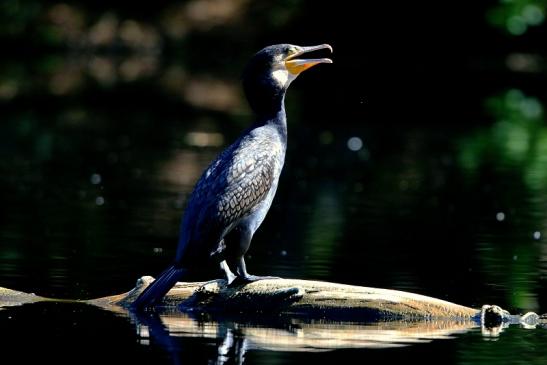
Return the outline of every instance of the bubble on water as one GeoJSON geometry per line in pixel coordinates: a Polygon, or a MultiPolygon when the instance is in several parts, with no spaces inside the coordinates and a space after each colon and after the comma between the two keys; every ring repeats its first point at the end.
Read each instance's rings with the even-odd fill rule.
{"type": "Polygon", "coordinates": [[[498,212],[496,215],[496,220],[500,222],[504,221],[505,219],[505,213],[501,212],[498,212]]]}
{"type": "Polygon", "coordinates": [[[287,251],[285,250],[283,250],[280,252],[281,256],[287,256],[287,251]]]}
{"type": "Polygon", "coordinates": [[[347,142],[347,147],[352,151],[360,151],[363,146],[363,142],[361,138],[355,136],[350,138],[349,138],[347,142]]]}
{"type": "Polygon", "coordinates": [[[102,180],[102,179],[101,175],[97,173],[93,173],[90,178],[90,182],[95,185],[100,184],[102,180]]]}
{"type": "Polygon", "coordinates": [[[533,234],[533,238],[536,240],[539,240],[541,237],[541,232],[537,231],[536,230],[533,234]]]}
{"type": "Polygon", "coordinates": [[[95,204],[98,206],[100,206],[104,205],[105,201],[103,197],[102,196],[98,196],[95,200],[95,204]]]}

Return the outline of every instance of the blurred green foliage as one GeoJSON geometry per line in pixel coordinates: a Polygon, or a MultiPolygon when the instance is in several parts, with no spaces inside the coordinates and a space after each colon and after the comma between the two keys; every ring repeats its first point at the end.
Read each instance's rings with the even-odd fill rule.
{"type": "Polygon", "coordinates": [[[499,0],[499,4],[492,8],[487,15],[489,23],[504,30],[510,34],[517,36],[525,34],[531,27],[535,27],[544,23],[545,19],[545,14],[547,6],[547,1],[543,0],[499,0]]]}
{"type": "Polygon", "coordinates": [[[540,273],[529,268],[538,266],[541,259],[541,247],[537,244],[547,220],[547,213],[544,208],[547,203],[547,128],[543,104],[538,98],[526,95],[520,89],[511,89],[485,100],[485,107],[495,121],[491,126],[478,129],[460,140],[458,144],[459,163],[471,186],[476,186],[485,179],[498,186],[496,196],[498,209],[503,210],[497,217],[498,222],[507,232],[504,240],[498,241],[489,239],[487,232],[492,228],[486,228],[485,232],[477,232],[480,237],[477,248],[481,253],[478,257],[482,260],[485,274],[491,282],[505,281],[510,283],[511,290],[507,299],[515,308],[537,308],[536,291],[540,273]],[[516,211],[516,201],[524,201],[529,207],[528,211],[516,211]]]}
{"type": "Polygon", "coordinates": [[[487,163],[500,168],[504,166],[514,166],[520,170],[523,180],[529,189],[536,191],[547,188],[547,129],[543,106],[538,98],[525,95],[521,90],[511,89],[502,94],[486,99],[486,107],[495,120],[492,126],[485,128],[480,128],[474,133],[462,139],[459,143],[459,160],[465,171],[470,174],[477,174],[487,163]]]}

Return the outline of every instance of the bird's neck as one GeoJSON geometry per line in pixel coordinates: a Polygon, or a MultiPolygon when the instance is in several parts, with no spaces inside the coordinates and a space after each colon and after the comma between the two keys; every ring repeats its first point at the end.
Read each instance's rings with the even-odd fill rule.
{"type": "Polygon", "coordinates": [[[280,111],[284,110],[284,102],[286,91],[286,89],[278,86],[272,86],[273,81],[269,80],[261,80],[261,82],[244,84],[245,86],[245,93],[250,106],[260,120],[266,120],[276,116],[280,111]]]}
{"type": "Polygon", "coordinates": [[[264,126],[268,126],[273,127],[277,130],[283,140],[286,141],[287,135],[287,124],[285,108],[284,103],[284,94],[279,98],[279,102],[275,104],[275,107],[268,108],[261,111],[256,111],[257,117],[255,124],[256,127],[264,126]]]}

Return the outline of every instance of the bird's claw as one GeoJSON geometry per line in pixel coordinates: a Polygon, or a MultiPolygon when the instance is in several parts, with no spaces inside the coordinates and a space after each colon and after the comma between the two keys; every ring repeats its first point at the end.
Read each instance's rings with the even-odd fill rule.
{"type": "Polygon", "coordinates": [[[242,285],[243,285],[257,281],[261,280],[276,279],[280,279],[280,277],[272,276],[259,276],[253,275],[247,274],[249,275],[241,276],[236,276],[235,279],[230,282],[228,286],[231,287],[242,285]]]}

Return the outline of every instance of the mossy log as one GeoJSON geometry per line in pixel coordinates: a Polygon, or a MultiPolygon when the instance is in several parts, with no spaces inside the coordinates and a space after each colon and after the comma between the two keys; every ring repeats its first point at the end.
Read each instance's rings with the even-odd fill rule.
{"type": "MultiPolygon", "coordinates": [[[[326,282],[289,279],[269,279],[238,286],[227,286],[225,280],[191,283],[178,283],[164,298],[158,309],[165,311],[174,311],[183,310],[195,312],[230,312],[235,313],[266,312],[320,318],[357,320],[400,319],[470,319],[480,316],[480,310],[467,307],[431,297],[401,291],[346,285],[326,282]]],[[[104,307],[120,306],[127,308],[154,279],[148,275],[138,280],[136,288],[127,293],[88,301],[88,303],[104,307]]]]}
{"type": "MultiPolygon", "coordinates": [[[[348,285],[316,281],[289,279],[268,279],[242,285],[228,287],[225,280],[215,280],[206,282],[178,283],[169,291],[161,303],[154,308],[156,312],[178,312],[247,315],[255,313],[358,322],[385,321],[401,321],[445,320],[474,323],[488,327],[494,327],[504,324],[519,324],[531,327],[546,325],[547,317],[530,312],[522,316],[511,314],[495,305],[485,305],[480,309],[471,308],[435,298],[402,291],[348,285]]],[[[127,293],[89,300],[72,300],[48,298],[0,287],[0,308],[44,301],[69,302],[93,305],[116,312],[127,312],[133,302],[155,278],[144,276],[137,281],[136,287],[127,293]]]]}

